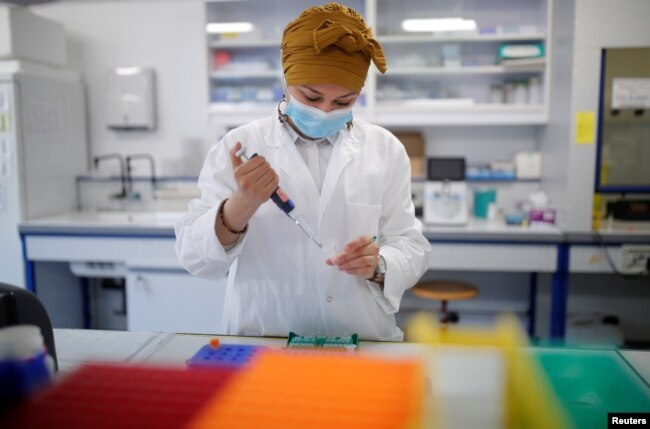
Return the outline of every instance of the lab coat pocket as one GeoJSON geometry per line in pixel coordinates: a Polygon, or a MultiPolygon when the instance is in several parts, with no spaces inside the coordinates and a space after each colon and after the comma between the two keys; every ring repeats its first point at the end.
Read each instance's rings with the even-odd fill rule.
{"type": "Polygon", "coordinates": [[[348,228],[348,241],[361,236],[378,236],[380,213],[381,215],[381,205],[374,205],[359,203],[346,203],[348,228]]]}

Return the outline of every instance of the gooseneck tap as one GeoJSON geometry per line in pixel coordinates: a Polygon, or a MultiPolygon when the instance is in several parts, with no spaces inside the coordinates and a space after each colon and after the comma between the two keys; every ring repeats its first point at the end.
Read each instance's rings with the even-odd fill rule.
{"type": "Polygon", "coordinates": [[[128,194],[127,187],[127,180],[125,164],[123,157],[117,153],[108,153],[110,154],[105,154],[94,157],[94,165],[96,170],[99,166],[100,162],[109,159],[117,159],[120,165],[121,192],[116,196],[119,198],[126,198],[128,194]]]}
{"type": "MultiPolygon", "coordinates": [[[[156,188],[155,160],[152,155],[148,154],[133,154],[126,157],[127,178],[130,185],[131,184],[132,178],[131,174],[132,170],[132,161],[136,159],[145,159],[149,162],[150,166],[152,190],[154,192],[156,188]]],[[[153,198],[156,199],[155,191],[153,198]]]]}

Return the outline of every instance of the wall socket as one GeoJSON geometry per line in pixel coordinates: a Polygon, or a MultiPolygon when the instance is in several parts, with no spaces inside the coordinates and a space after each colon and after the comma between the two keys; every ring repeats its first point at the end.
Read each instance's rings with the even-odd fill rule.
{"type": "Polygon", "coordinates": [[[650,260],[650,246],[646,245],[623,245],[622,248],[621,272],[629,274],[637,274],[646,271],[648,260],[650,260]]]}

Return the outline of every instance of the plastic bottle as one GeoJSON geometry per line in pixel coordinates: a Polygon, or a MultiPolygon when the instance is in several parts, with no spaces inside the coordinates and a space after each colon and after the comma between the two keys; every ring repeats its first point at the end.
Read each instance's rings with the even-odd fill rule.
{"type": "Polygon", "coordinates": [[[502,86],[500,85],[493,85],[490,87],[489,102],[491,104],[503,104],[504,102],[504,90],[502,86]]]}
{"type": "Polygon", "coordinates": [[[32,394],[49,383],[54,373],[54,362],[51,356],[47,353],[40,330],[37,326],[27,325],[16,325],[0,329],[0,414],[27,396],[32,394]]]}
{"type": "Polygon", "coordinates": [[[514,98],[514,104],[526,104],[528,99],[528,92],[527,85],[525,81],[516,82],[514,98]]]}
{"type": "Polygon", "coordinates": [[[528,82],[528,104],[537,105],[541,104],[541,80],[535,77],[531,77],[528,82]]]}

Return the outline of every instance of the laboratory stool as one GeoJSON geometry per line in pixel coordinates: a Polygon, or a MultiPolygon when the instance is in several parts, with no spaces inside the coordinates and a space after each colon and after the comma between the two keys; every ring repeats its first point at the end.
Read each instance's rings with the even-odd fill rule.
{"type": "Polygon", "coordinates": [[[478,290],[473,284],[450,280],[438,280],[432,281],[420,282],[411,289],[415,295],[422,298],[441,301],[440,320],[441,324],[446,325],[450,320],[450,314],[447,309],[448,301],[454,301],[472,299],[478,295],[478,290]]]}

